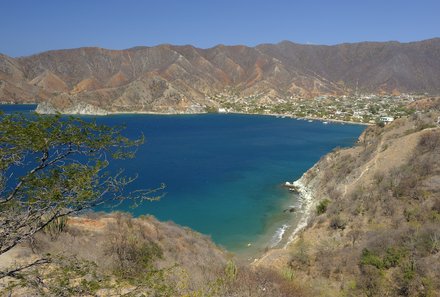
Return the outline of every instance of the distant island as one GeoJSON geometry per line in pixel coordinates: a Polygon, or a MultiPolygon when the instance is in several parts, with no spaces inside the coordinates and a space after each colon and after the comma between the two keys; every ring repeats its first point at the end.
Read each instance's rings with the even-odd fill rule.
{"type": "Polygon", "coordinates": [[[372,123],[383,117],[394,118],[412,113],[408,105],[421,98],[440,94],[440,59],[432,58],[440,56],[440,38],[409,43],[389,42],[365,42],[330,46],[297,44],[287,41],[276,44],[262,44],[255,47],[219,45],[208,49],[201,49],[188,45],[184,46],[162,45],[151,47],[136,47],[125,50],[110,50],[99,48],[84,48],[50,51],[26,57],[13,58],[0,54],[0,101],[16,103],[39,103],[38,112],[45,113],[59,112],[71,114],[146,113],[184,113],[231,112],[290,115],[295,117],[320,118],[355,122],[372,123]]]}

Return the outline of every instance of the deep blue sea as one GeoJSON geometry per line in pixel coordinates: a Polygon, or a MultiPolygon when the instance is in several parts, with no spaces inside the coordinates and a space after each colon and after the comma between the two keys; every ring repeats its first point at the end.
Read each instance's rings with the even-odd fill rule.
{"type": "MultiPolygon", "coordinates": [[[[112,164],[113,168],[125,168],[127,173],[136,173],[140,176],[130,187],[143,189],[156,187],[162,182],[166,184],[165,195],[159,202],[147,202],[136,208],[122,208],[136,215],[152,214],[161,220],[170,220],[211,236],[214,241],[232,251],[239,251],[246,248],[247,244],[270,239],[270,235],[290,219],[294,214],[283,212],[287,205],[294,205],[296,197],[280,185],[287,181],[296,180],[325,154],[338,146],[351,146],[366,126],[331,123],[326,125],[319,121],[310,122],[301,120],[268,116],[225,114],[207,114],[201,115],[115,115],[96,118],[99,123],[110,125],[126,125],[126,135],[138,138],[143,132],[147,142],[139,149],[135,159],[116,162],[112,164]]],[[[20,110],[30,111],[35,106],[13,105],[0,105],[0,109],[7,112],[20,110]]]]}

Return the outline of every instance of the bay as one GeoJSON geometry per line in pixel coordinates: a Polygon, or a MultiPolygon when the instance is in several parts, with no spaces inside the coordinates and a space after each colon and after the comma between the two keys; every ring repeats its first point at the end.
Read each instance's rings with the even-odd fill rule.
{"type": "MultiPolygon", "coordinates": [[[[153,188],[159,186],[162,182],[166,184],[166,195],[158,202],[146,202],[136,208],[131,208],[126,205],[120,206],[119,210],[129,211],[135,216],[151,214],[164,221],[172,221],[180,225],[189,227],[204,234],[211,236],[214,241],[232,251],[239,253],[247,249],[248,245],[269,246],[273,236],[285,224],[291,220],[292,213],[282,211],[289,205],[294,205],[297,197],[280,185],[286,181],[292,181],[297,179],[324,155],[338,146],[351,146],[366,126],[330,123],[326,125],[319,121],[310,122],[303,120],[267,116],[227,114],[179,115],[126,115],[96,117],[97,122],[111,126],[122,125],[126,126],[125,135],[134,138],[145,135],[146,143],[139,148],[135,159],[113,162],[111,166],[113,171],[123,167],[127,175],[140,175],[128,190],[153,188]]],[[[6,112],[18,111],[27,112],[30,106],[16,105],[2,105],[0,109],[6,112]]],[[[93,119],[87,115],[86,119],[93,119]]]]}

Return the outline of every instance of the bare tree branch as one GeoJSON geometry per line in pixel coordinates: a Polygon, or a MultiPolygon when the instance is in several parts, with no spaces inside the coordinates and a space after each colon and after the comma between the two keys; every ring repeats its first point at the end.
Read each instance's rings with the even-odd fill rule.
{"type": "Polygon", "coordinates": [[[46,258],[40,258],[42,259],[35,260],[35,261],[25,265],[21,266],[5,271],[0,271],[0,279],[4,278],[5,277],[16,277],[18,273],[22,271],[38,265],[47,264],[51,262],[50,259],[46,258]]]}

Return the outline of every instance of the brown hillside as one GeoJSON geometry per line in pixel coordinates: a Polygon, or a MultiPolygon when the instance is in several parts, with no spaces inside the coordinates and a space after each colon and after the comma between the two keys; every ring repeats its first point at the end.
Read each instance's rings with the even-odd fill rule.
{"type": "Polygon", "coordinates": [[[162,223],[151,217],[132,218],[126,214],[118,213],[107,215],[91,213],[87,216],[69,218],[66,225],[61,228],[61,223],[57,222],[38,234],[32,242],[19,246],[0,256],[0,271],[46,257],[50,254],[51,262],[24,271],[15,278],[0,279],[0,295],[11,296],[170,296],[211,296],[215,297],[230,296],[244,297],[248,296],[265,297],[269,291],[271,296],[278,297],[288,296],[299,297],[307,296],[306,291],[282,277],[280,273],[264,269],[251,270],[247,267],[237,267],[226,252],[215,246],[208,237],[171,223],[162,223]]]}
{"type": "Polygon", "coordinates": [[[426,112],[416,114],[410,118],[399,119],[382,128],[376,126],[367,128],[354,148],[336,150],[325,157],[302,177],[301,181],[309,188],[314,197],[314,201],[308,226],[287,249],[270,251],[255,264],[259,266],[290,269],[296,277],[313,288],[317,296],[439,296],[440,286],[440,128],[437,122],[440,109],[431,109],[426,112]]]}
{"type": "MultiPolygon", "coordinates": [[[[260,45],[255,47],[221,45],[207,49],[200,49],[189,45],[185,46],[162,45],[154,47],[138,47],[125,50],[110,50],[98,48],[84,48],[50,51],[35,55],[16,59],[0,55],[0,81],[16,87],[0,94],[0,101],[14,100],[19,102],[24,97],[39,99],[45,99],[33,85],[37,85],[40,91],[49,93],[63,91],[70,95],[72,103],[79,102],[89,103],[90,93],[105,88],[124,88],[128,85],[137,83],[146,84],[145,79],[163,80],[173,92],[154,96],[152,104],[141,103],[144,107],[140,110],[138,101],[144,101],[145,94],[142,88],[133,90],[133,96],[123,101],[127,109],[134,111],[151,111],[155,109],[174,108],[181,98],[185,98],[191,102],[190,106],[217,106],[213,100],[205,100],[208,95],[221,94],[228,90],[244,95],[263,94],[269,102],[276,97],[289,98],[294,95],[305,97],[327,94],[345,94],[353,92],[382,93],[425,92],[436,94],[440,93],[440,38],[409,43],[387,42],[368,42],[330,46],[304,45],[287,42],[260,45]]],[[[100,106],[112,111],[118,111],[119,94],[124,91],[119,90],[115,92],[107,92],[104,101],[110,104],[100,106]]],[[[53,99],[52,103],[57,106],[57,100],[53,99]]]]}

